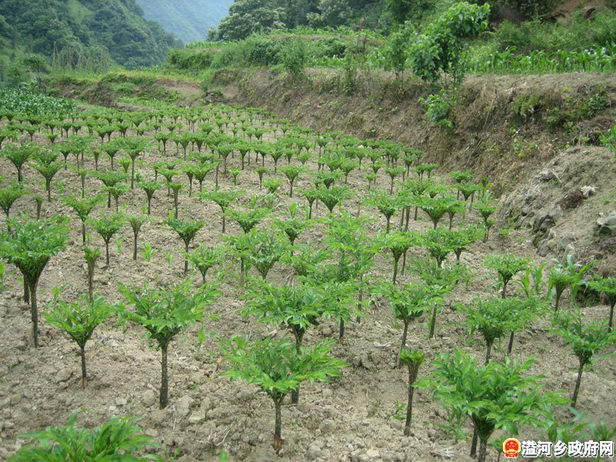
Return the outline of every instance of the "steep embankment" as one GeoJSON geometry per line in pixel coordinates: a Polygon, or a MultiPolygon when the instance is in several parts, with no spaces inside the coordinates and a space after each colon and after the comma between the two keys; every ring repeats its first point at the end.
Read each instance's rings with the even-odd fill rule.
{"type": "Polygon", "coordinates": [[[507,191],[526,178],[565,147],[580,142],[598,145],[598,136],[615,123],[616,77],[608,74],[566,74],[539,76],[497,76],[471,77],[464,83],[449,118],[454,122],[454,129],[445,129],[434,126],[427,121],[420,99],[430,94],[427,86],[416,80],[397,82],[382,74],[356,77],[353,92],[345,92],[343,78],[340,72],[312,71],[310,81],[294,83],[273,72],[262,71],[249,75],[230,75],[228,71],[219,73],[214,79],[222,86],[225,102],[261,107],[301,125],[328,130],[339,130],[361,137],[376,137],[390,139],[424,150],[428,159],[436,161],[448,169],[472,168],[480,175],[489,176],[499,191],[507,191]]]}

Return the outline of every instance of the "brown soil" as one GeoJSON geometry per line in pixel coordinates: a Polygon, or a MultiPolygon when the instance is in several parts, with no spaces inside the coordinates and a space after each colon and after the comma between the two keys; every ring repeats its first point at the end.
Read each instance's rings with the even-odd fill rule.
{"type": "MultiPolygon", "coordinates": [[[[21,285],[14,271],[7,279],[8,288],[0,295],[0,459],[5,460],[22,442],[17,435],[61,423],[74,411],[83,410],[80,421],[89,427],[103,422],[114,415],[142,416],[141,424],[162,446],[165,458],[185,462],[218,460],[217,454],[224,449],[230,453],[230,461],[436,461],[448,458],[463,462],[472,460],[467,456],[469,441],[455,441],[439,427],[447,422],[444,408],[433,402],[424,389],[416,392],[413,434],[404,438],[397,405],[406,401],[406,371],[392,367],[401,333],[401,324],[395,321],[388,306],[378,302],[357,322],[350,322],[345,342],[334,347],[334,354],[350,364],[341,377],[328,384],[306,384],[299,406],[285,405],[283,409],[283,449],[278,459],[271,446],[274,407],[265,395],[257,393],[255,388],[220,376],[226,365],[219,362],[218,340],[238,334],[260,336],[273,328],[241,317],[242,297],[234,273],[238,265],[234,261],[225,268],[229,274],[222,287],[223,296],[210,307],[219,318],[204,323],[208,336],[203,344],[197,342],[198,325],[179,335],[170,348],[170,404],[166,410],[158,410],[156,402],[160,373],[159,355],[144,338],[144,330],[109,323],[97,329],[87,348],[91,378],[85,390],[80,387],[78,348],[60,332],[42,323],[42,348],[32,349],[28,334],[31,329],[26,305],[20,299],[21,285]]],[[[181,241],[163,223],[173,204],[162,189],[153,200],[153,219],[142,231],[140,242],[148,242],[156,249],[151,261],[146,262],[141,250],[137,263],[130,258],[131,232],[125,228],[113,245],[110,268],[99,262],[95,277],[95,288],[110,301],[119,300],[118,285],[177,281],[182,277],[181,241]]],[[[64,287],[64,297],[72,299],[87,288],[77,218],[57,200],[61,193],[77,193],[79,180],[72,170],[62,171],[54,182],[52,203],[44,202],[43,215],[49,217],[58,213],[72,217],[74,227],[68,249],[52,259],[44,272],[39,287],[41,307],[50,300],[53,287],[64,287]]],[[[543,321],[517,337],[513,357],[525,359],[532,356],[537,361],[532,371],[546,375],[546,389],[572,392],[577,362],[569,347],[549,331],[549,322],[543,321]]],[[[487,243],[477,243],[463,257],[475,276],[468,286],[459,286],[449,301],[454,303],[493,293],[494,275],[481,268],[485,253],[514,252],[539,259],[526,231],[517,231],[506,236],[494,232],[487,243]]],[[[461,347],[482,360],[485,348],[477,336],[469,336],[462,323],[461,313],[445,308],[439,316],[435,339],[427,340],[426,319],[412,326],[409,345],[421,347],[432,360],[437,354],[461,347]]],[[[601,361],[584,373],[578,408],[595,420],[601,419],[615,425],[616,405],[612,399],[616,385],[616,362],[601,361]]],[[[180,199],[182,218],[203,218],[207,224],[196,237],[196,243],[221,243],[219,207],[187,196],[185,189],[180,199]]],[[[301,90],[291,90],[289,97],[274,98],[273,89],[265,87],[253,101],[270,98],[272,107],[296,108],[285,111],[303,121],[320,123],[329,110],[318,111],[314,103],[309,107],[301,104],[301,90]]],[[[365,171],[354,171],[350,179],[355,197],[344,204],[350,210],[357,210],[359,201],[366,193],[365,171]]],[[[393,132],[409,120],[398,111],[377,124],[376,113],[362,114],[362,107],[353,108],[354,117],[375,116],[371,123],[379,127],[379,135],[385,131],[386,123],[397,116],[401,123],[386,129],[393,132]]],[[[251,164],[240,176],[240,186],[251,194],[258,193],[258,179],[251,164]]],[[[306,343],[337,335],[335,323],[327,322],[307,334],[306,343]]],[[[125,209],[139,211],[145,203],[143,192],[137,189],[119,200],[125,209]]],[[[378,255],[373,274],[389,277],[391,273],[390,255],[378,255]]],[[[152,151],[137,166],[144,177],[154,176],[150,166],[163,155],[152,151]]],[[[324,231],[319,224],[301,236],[300,241],[320,245],[324,231]]],[[[19,199],[12,212],[34,215],[34,204],[30,198],[19,199]]],[[[276,264],[268,279],[283,284],[290,272],[284,265],[276,264]]],[[[41,178],[36,172],[27,167],[25,177],[31,190],[41,192],[41,178]]],[[[363,207],[362,211],[375,219],[369,227],[370,234],[383,229],[383,220],[374,210],[363,207]]],[[[589,318],[605,318],[608,309],[601,305],[583,308],[589,318]]],[[[0,176],[13,179],[13,167],[0,158],[0,176]]],[[[344,120],[351,120],[351,114],[344,114],[352,100],[343,100],[337,113],[344,120]]],[[[429,230],[429,222],[424,217],[412,224],[413,230],[429,230]]],[[[101,190],[101,185],[90,179],[87,191],[101,190]]],[[[377,182],[386,189],[390,180],[381,173],[377,182]]],[[[279,197],[281,207],[292,201],[283,193],[279,197]]],[[[496,359],[503,359],[503,344],[494,353],[496,359]]],[[[92,243],[102,248],[101,239],[92,233],[92,243]]],[[[214,188],[211,175],[204,186],[205,191],[214,188]]],[[[231,188],[230,178],[222,177],[223,188],[231,188]]],[[[101,157],[101,168],[108,168],[108,159],[101,157]]],[[[534,434],[524,428],[521,440],[534,434]]],[[[325,94],[319,101],[322,108],[328,103],[325,94]]],[[[490,449],[489,460],[496,460],[496,451],[490,449]]],[[[309,185],[306,175],[297,188],[309,185]]],[[[321,204],[316,216],[323,217],[325,210],[321,204]]],[[[416,249],[411,253],[410,260],[422,253],[416,249]]],[[[193,271],[190,276],[197,283],[200,277],[193,271]]],[[[240,229],[230,224],[229,235],[240,229]]],[[[427,365],[420,371],[420,377],[430,369],[427,365]]],[[[231,166],[240,165],[237,158],[231,160],[231,166]]],[[[309,165],[313,171],[317,165],[312,160],[309,165]]],[[[90,169],[94,161],[86,159],[90,169]]],[[[96,213],[108,213],[101,207],[96,213]]]]}

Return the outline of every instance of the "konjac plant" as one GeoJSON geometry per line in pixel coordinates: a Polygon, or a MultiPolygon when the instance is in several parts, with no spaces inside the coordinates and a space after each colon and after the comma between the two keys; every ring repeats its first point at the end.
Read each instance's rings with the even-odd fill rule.
{"type": "MultiPolygon", "coordinates": [[[[256,316],[260,320],[274,326],[281,326],[290,331],[293,336],[297,353],[301,355],[304,337],[309,328],[317,324],[320,317],[329,310],[334,302],[320,286],[316,286],[303,284],[294,286],[287,285],[277,286],[263,282],[264,283],[254,283],[250,288],[247,307],[244,313],[256,316]]],[[[299,385],[292,393],[292,403],[298,403],[299,399],[299,385]]]]}
{"type": "Polygon", "coordinates": [[[165,408],[168,403],[169,390],[168,385],[168,347],[177,334],[188,327],[202,320],[204,316],[204,308],[217,296],[217,289],[210,285],[203,285],[195,292],[191,281],[185,280],[169,287],[153,288],[145,285],[141,288],[121,286],[120,291],[128,304],[133,306],[133,310],[124,307],[122,318],[144,327],[149,337],[155,342],[161,351],[162,368],[161,373],[161,383],[159,399],[160,407],[165,408]]]}
{"type": "Polygon", "coordinates": [[[574,390],[571,399],[571,407],[576,407],[583,371],[586,365],[592,364],[594,356],[602,350],[616,343],[616,332],[608,331],[606,323],[602,321],[591,321],[585,322],[581,311],[574,313],[560,314],[555,318],[556,332],[572,347],[573,351],[579,362],[577,377],[574,390]]]}
{"type": "Polygon", "coordinates": [[[91,213],[97,205],[104,201],[104,197],[99,195],[94,195],[87,198],[79,198],[72,196],[67,196],[62,198],[62,202],[74,211],[80,220],[82,225],[81,230],[82,238],[82,242],[85,246],[86,240],[86,222],[91,213]]]}
{"type": "Polygon", "coordinates": [[[610,309],[609,308],[608,327],[608,331],[612,332],[614,315],[614,308],[616,304],[616,277],[604,277],[602,278],[596,278],[588,283],[589,287],[604,296],[610,309]]]}
{"type": "Polygon", "coordinates": [[[332,358],[329,354],[331,343],[327,342],[321,342],[309,348],[305,348],[299,354],[295,345],[287,340],[276,340],[269,338],[252,342],[240,337],[234,337],[231,341],[225,342],[223,351],[230,364],[230,369],[224,374],[235,380],[242,380],[250,384],[255,385],[272,399],[275,409],[274,440],[273,446],[277,454],[282,448],[283,443],[282,434],[282,402],[287,395],[297,389],[302,382],[327,381],[332,377],[340,375],[341,369],[347,365],[338,359],[332,358]]]}
{"type": "Polygon", "coordinates": [[[236,190],[232,191],[213,191],[206,193],[199,194],[202,200],[209,200],[215,203],[219,206],[221,210],[222,222],[222,233],[224,234],[226,231],[226,222],[227,210],[229,206],[237,201],[244,194],[244,190],[236,190]]]}
{"type": "Polygon", "coordinates": [[[389,302],[393,310],[394,317],[403,322],[403,329],[399,351],[396,361],[396,367],[399,367],[401,358],[402,351],[406,348],[408,329],[411,322],[421,317],[425,313],[430,312],[433,305],[442,301],[438,295],[433,292],[431,287],[421,282],[416,282],[400,286],[393,283],[380,285],[375,291],[384,296],[389,302]]]}
{"type": "Polygon", "coordinates": [[[552,404],[563,404],[562,398],[554,393],[544,391],[541,382],[542,376],[526,375],[526,371],[532,366],[533,360],[520,362],[507,358],[504,363],[491,361],[486,365],[479,365],[473,357],[459,349],[450,354],[442,354],[433,364],[434,368],[429,377],[421,380],[415,386],[432,388],[436,399],[448,407],[453,415],[459,418],[460,423],[467,416],[472,422],[476,437],[471,448],[471,456],[477,456],[477,462],[486,462],[488,441],[496,429],[502,429],[509,434],[517,434],[520,427],[526,425],[539,427],[552,418],[552,404]],[[479,439],[479,449],[478,454],[475,447],[479,439]]]}
{"type": "Polygon", "coordinates": [[[96,296],[91,299],[87,294],[74,302],[67,302],[59,299],[55,299],[49,304],[48,311],[42,315],[48,323],[58,328],[67,334],[80,347],[81,367],[81,371],[82,375],[81,380],[82,387],[85,387],[87,380],[87,374],[85,348],[95,329],[101,324],[114,315],[116,308],[106,302],[105,298],[96,296]]]}
{"type": "Polygon", "coordinates": [[[486,255],[484,262],[484,267],[491,269],[496,270],[501,288],[501,294],[502,298],[506,298],[508,284],[515,275],[528,269],[530,262],[529,258],[517,256],[512,254],[503,254],[501,255],[486,255]]]}
{"type": "Polygon", "coordinates": [[[0,257],[17,267],[23,275],[25,288],[30,303],[33,344],[38,348],[38,315],[37,292],[38,285],[41,275],[50,259],[65,248],[69,233],[67,219],[57,217],[49,220],[10,220],[10,233],[4,231],[0,233],[0,257]]]}
{"type": "Polygon", "coordinates": [[[19,183],[13,183],[5,187],[0,188],[0,206],[5,214],[7,222],[7,228],[10,232],[9,224],[10,214],[10,210],[15,202],[20,198],[28,194],[28,191],[19,183]]]}
{"type": "Polygon", "coordinates": [[[114,235],[124,226],[126,222],[124,214],[114,214],[112,215],[105,215],[96,219],[90,218],[87,223],[100,235],[104,242],[105,246],[106,263],[107,267],[110,265],[110,259],[109,244],[114,235]]]}
{"type": "MultiPolygon", "coordinates": [[[[183,242],[185,247],[185,252],[188,253],[191,242],[193,241],[197,233],[205,224],[205,222],[201,220],[190,220],[186,221],[175,218],[168,218],[165,223],[171,227],[178,235],[183,242]]],[[[188,258],[185,258],[184,265],[184,274],[187,274],[188,270],[188,258]]]]}
{"type": "Polygon", "coordinates": [[[398,362],[406,365],[408,369],[408,390],[407,409],[405,422],[404,435],[409,437],[412,417],[412,406],[415,387],[414,385],[417,379],[418,371],[425,358],[423,351],[404,348],[399,353],[398,358],[398,362]]]}
{"type": "Polygon", "coordinates": [[[138,462],[157,461],[162,462],[162,459],[152,454],[140,455],[145,450],[159,447],[156,443],[137,426],[138,419],[115,417],[94,429],[80,428],[76,427],[77,415],[73,414],[69,418],[66,425],[49,427],[42,431],[23,435],[19,438],[33,440],[29,444],[22,446],[14,455],[9,458],[9,462],[49,462],[72,461],[125,461],[138,462]]]}
{"type": "Polygon", "coordinates": [[[202,283],[205,284],[208,271],[213,267],[222,263],[224,259],[225,255],[224,249],[217,247],[210,247],[204,244],[203,244],[187,254],[187,258],[199,271],[202,277],[202,283]]]}

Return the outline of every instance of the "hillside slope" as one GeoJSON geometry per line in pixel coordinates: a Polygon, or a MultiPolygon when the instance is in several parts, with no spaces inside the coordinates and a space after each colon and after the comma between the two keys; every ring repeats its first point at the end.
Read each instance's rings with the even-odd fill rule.
{"type": "Polygon", "coordinates": [[[189,42],[203,40],[211,27],[215,27],[227,13],[232,0],[136,0],[144,12],[146,18],[160,23],[164,29],[174,34],[184,41],[189,42]]]}
{"type": "Polygon", "coordinates": [[[62,50],[70,50],[75,55],[90,53],[95,49],[106,53],[118,63],[130,68],[161,64],[169,48],[181,45],[180,41],[156,23],[145,19],[141,8],[132,0],[30,0],[26,2],[19,0],[3,0],[0,4],[0,42],[9,43],[10,48],[49,56],[62,50]]]}

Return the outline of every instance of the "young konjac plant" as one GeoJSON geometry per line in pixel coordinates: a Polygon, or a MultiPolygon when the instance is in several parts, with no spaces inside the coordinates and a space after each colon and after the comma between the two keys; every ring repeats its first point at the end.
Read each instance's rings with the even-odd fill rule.
{"type": "Polygon", "coordinates": [[[571,407],[576,408],[583,370],[585,366],[592,363],[593,358],[597,353],[611,345],[616,343],[616,332],[611,332],[606,329],[605,322],[595,322],[597,321],[584,322],[584,318],[581,311],[577,313],[564,315],[562,314],[555,319],[556,331],[572,348],[579,361],[578,373],[575,386],[571,400],[571,407]]]}
{"type": "Polygon", "coordinates": [[[90,339],[95,329],[101,324],[111,317],[115,312],[116,308],[106,302],[105,298],[99,297],[94,297],[91,299],[86,295],[74,302],[66,302],[55,298],[49,305],[49,311],[43,314],[46,321],[50,324],[60,329],[70,336],[71,339],[76,342],[80,349],[81,365],[82,376],[81,381],[82,387],[85,387],[87,379],[86,359],[85,350],[86,344],[90,339]]]}
{"type": "Polygon", "coordinates": [[[186,280],[174,285],[158,289],[152,288],[146,285],[140,288],[129,288],[121,285],[120,290],[127,303],[134,306],[134,310],[124,309],[123,314],[124,318],[142,326],[146,329],[149,337],[156,342],[161,351],[162,364],[161,383],[159,401],[161,409],[168,405],[168,366],[167,361],[169,345],[176,335],[189,326],[202,320],[204,315],[203,309],[217,296],[217,290],[212,286],[203,285],[196,292],[192,291],[193,285],[191,281],[186,280]]]}
{"type": "Polygon", "coordinates": [[[583,279],[584,275],[590,267],[587,265],[582,265],[574,261],[572,256],[568,255],[564,262],[559,263],[548,272],[548,295],[553,292],[555,297],[554,311],[558,312],[562,295],[568,287],[571,294],[570,300],[572,304],[575,300],[575,298],[583,279]]]}
{"type": "Polygon", "coordinates": [[[500,255],[488,255],[485,257],[484,266],[497,271],[499,282],[502,288],[501,293],[502,298],[506,298],[508,284],[517,273],[524,271],[529,267],[530,262],[529,258],[517,256],[512,254],[504,254],[500,255]]]}
{"type": "Polygon", "coordinates": [[[105,244],[106,265],[109,266],[110,260],[109,244],[114,235],[125,225],[125,217],[121,214],[116,214],[112,215],[105,215],[97,219],[89,219],[88,222],[92,227],[102,238],[105,244]]]}
{"type": "Polygon", "coordinates": [[[321,342],[310,348],[305,348],[299,354],[295,345],[287,340],[275,340],[271,338],[266,338],[252,343],[245,339],[235,336],[232,341],[226,342],[224,352],[231,365],[229,370],[224,374],[236,380],[242,380],[248,383],[256,385],[272,399],[275,409],[274,442],[273,446],[276,452],[280,451],[283,443],[282,434],[282,403],[286,395],[298,389],[301,383],[307,381],[326,381],[331,377],[339,376],[342,368],[347,365],[343,362],[329,356],[330,342],[321,342]]]}
{"type": "Polygon", "coordinates": [[[202,193],[199,197],[203,200],[209,200],[215,203],[220,207],[222,215],[222,233],[224,234],[226,231],[226,220],[227,210],[229,206],[237,201],[245,192],[241,190],[236,190],[234,191],[213,191],[206,193],[202,193]]]}
{"type": "MultiPolygon", "coordinates": [[[[450,408],[453,415],[459,418],[460,424],[465,416],[470,418],[479,441],[478,462],[485,462],[489,439],[497,428],[503,428],[508,434],[515,434],[517,428],[523,425],[540,426],[551,417],[551,404],[562,404],[562,398],[553,393],[544,391],[540,382],[541,376],[524,375],[532,364],[532,359],[522,363],[507,358],[504,363],[492,361],[482,366],[470,355],[457,349],[454,353],[441,355],[433,364],[435,367],[430,376],[415,385],[419,387],[429,387],[434,390],[435,397],[450,408]]],[[[476,438],[471,448],[471,455],[476,455],[476,438]]]]}
{"type": "Polygon", "coordinates": [[[399,367],[402,351],[406,348],[406,344],[409,324],[414,320],[420,318],[425,312],[430,312],[433,305],[441,301],[438,294],[434,294],[431,287],[422,283],[414,283],[401,286],[392,283],[390,284],[384,284],[377,288],[377,292],[386,297],[389,301],[394,313],[395,318],[403,322],[403,329],[400,348],[396,361],[396,367],[399,367]]]}
{"type": "Polygon", "coordinates": [[[589,287],[594,290],[604,295],[609,307],[610,307],[609,313],[608,324],[608,331],[612,331],[614,315],[614,310],[616,303],[616,277],[604,277],[589,282],[589,287]]]}
{"type": "MultiPolygon", "coordinates": [[[[244,313],[254,315],[262,321],[277,326],[281,326],[291,331],[294,338],[297,353],[301,355],[303,339],[309,328],[317,324],[319,319],[324,312],[328,310],[329,302],[327,295],[319,286],[304,285],[291,286],[287,285],[278,287],[267,283],[254,283],[248,295],[249,303],[244,313]]],[[[292,403],[297,403],[299,399],[299,384],[297,389],[292,392],[292,403]]]]}
{"type": "Polygon", "coordinates": [[[84,259],[86,260],[87,268],[88,290],[89,297],[91,302],[93,302],[94,294],[93,288],[94,278],[94,272],[96,265],[97,260],[100,258],[101,252],[99,249],[91,248],[87,246],[84,246],[84,259]]]}
{"type": "Polygon", "coordinates": [[[207,272],[213,267],[223,262],[225,254],[224,250],[222,248],[210,247],[204,244],[203,244],[187,254],[187,258],[199,271],[202,277],[202,283],[205,284],[207,272]]]}
{"type": "Polygon", "coordinates": [[[13,183],[8,186],[0,189],[0,207],[4,212],[6,217],[7,223],[7,228],[10,232],[9,224],[10,214],[10,210],[15,202],[20,198],[28,194],[28,191],[22,187],[21,183],[13,183]]]}
{"type": "Polygon", "coordinates": [[[63,203],[71,208],[76,213],[82,224],[81,232],[82,236],[82,243],[86,244],[86,221],[91,213],[97,205],[104,201],[103,196],[95,195],[88,198],[79,198],[72,196],[67,196],[62,199],[63,203]]]}
{"type": "Polygon", "coordinates": [[[137,214],[131,214],[126,216],[126,220],[130,226],[133,232],[133,260],[137,261],[138,247],[138,237],[144,223],[148,222],[148,216],[137,214]]]}
{"type": "Polygon", "coordinates": [[[398,355],[398,361],[406,365],[408,369],[409,376],[408,383],[408,393],[407,408],[404,432],[404,436],[409,436],[410,432],[412,416],[412,405],[414,392],[415,388],[414,385],[416,381],[419,369],[421,365],[424,361],[425,357],[422,351],[403,348],[398,355]]]}
{"type": "Polygon", "coordinates": [[[19,221],[12,218],[9,223],[11,229],[10,233],[4,231],[0,233],[0,256],[18,268],[24,277],[24,288],[27,292],[31,311],[33,343],[38,348],[38,316],[37,289],[40,277],[50,259],[65,248],[69,232],[67,220],[57,217],[49,220],[37,220],[19,221]]]}
{"type": "Polygon", "coordinates": [[[47,427],[44,431],[21,435],[20,438],[25,438],[35,441],[21,447],[18,452],[9,458],[9,462],[42,462],[112,460],[122,460],[135,462],[160,461],[163,460],[151,454],[139,455],[146,449],[159,446],[153,442],[151,437],[143,433],[137,425],[137,419],[121,418],[115,417],[93,430],[76,427],[77,416],[73,413],[65,426],[47,427]]]}
{"type": "MultiPolygon", "coordinates": [[[[193,241],[197,233],[205,224],[205,222],[201,220],[185,221],[174,218],[170,218],[166,220],[166,224],[170,226],[178,235],[184,243],[185,247],[185,252],[188,253],[191,242],[193,241]]],[[[188,258],[185,258],[184,267],[184,274],[187,274],[188,270],[188,258]]]]}

